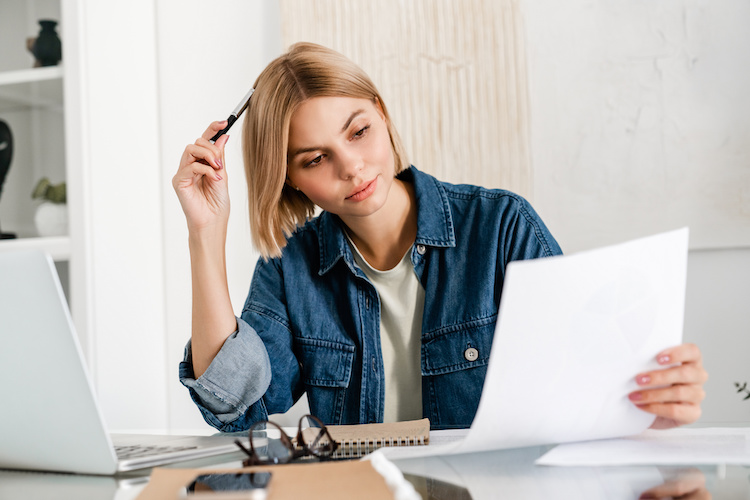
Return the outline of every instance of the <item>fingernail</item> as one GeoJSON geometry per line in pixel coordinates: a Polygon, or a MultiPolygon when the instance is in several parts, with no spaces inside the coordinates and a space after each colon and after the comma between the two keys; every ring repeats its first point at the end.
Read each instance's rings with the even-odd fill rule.
{"type": "Polygon", "coordinates": [[[632,401],[638,401],[642,400],[642,394],[639,392],[634,392],[636,393],[632,393],[629,395],[629,399],[632,401]]]}
{"type": "Polygon", "coordinates": [[[221,176],[217,174],[216,177],[215,175],[216,180],[221,181],[222,179],[222,177],[221,176]]]}
{"type": "Polygon", "coordinates": [[[660,364],[666,364],[670,362],[671,358],[669,355],[662,355],[657,358],[657,362],[660,364]]]}
{"type": "Polygon", "coordinates": [[[216,163],[221,170],[223,168],[223,164],[221,160],[217,158],[216,161],[216,163]]]}
{"type": "Polygon", "coordinates": [[[651,380],[649,375],[642,375],[637,377],[636,376],[636,380],[637,384],[641,385],[645,385],[650,383],[651,380]]]}

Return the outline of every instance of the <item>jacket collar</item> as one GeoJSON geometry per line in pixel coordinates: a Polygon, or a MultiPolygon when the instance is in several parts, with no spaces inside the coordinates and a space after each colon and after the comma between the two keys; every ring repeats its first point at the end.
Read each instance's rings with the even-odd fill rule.
{"type": "MultiPolygon", "coordinates": [[[[445,189],[439,181],[430,175],[423,173],[412,166],[398,174],[397,178],[412,183],[415,190],[417,205],[417,233],[415,244],[438,247],[452,247],[456,246],[453,221],[445,189]]],[[[342,222],[339,217],[324,211],[319,217],[319,232],[318,236],[320,261],[319,276],[327,273],[336,263],[342,257],[356,275],[353,256],[345,235],[342,222]]]]}

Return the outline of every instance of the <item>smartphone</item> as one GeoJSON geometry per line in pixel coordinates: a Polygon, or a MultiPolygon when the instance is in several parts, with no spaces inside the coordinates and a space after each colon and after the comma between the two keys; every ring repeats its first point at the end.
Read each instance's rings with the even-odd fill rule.
{"type": "Polygon", "coordinates": [[[243,472],[239,473],[216,473],[199,475],[182,490],[181,498],[199,500],[262,500],[266,499],[271,478],[271,472],[243,472]]]}

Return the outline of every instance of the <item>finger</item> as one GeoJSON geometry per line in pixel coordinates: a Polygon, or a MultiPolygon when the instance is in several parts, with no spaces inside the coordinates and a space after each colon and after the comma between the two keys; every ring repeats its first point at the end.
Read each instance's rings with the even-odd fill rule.
{"type": "Polygon", "coordinates": [[[228,122],[227,120],[218,121],[212,122],[204,132],[201,137],[207,140],[209,140],[218,132],[227,126],[228,122]]]}
{"type": "Polygon", "coordinates": [[[642,493],[639,498],[642,500],[651,499],[667,499],[694,500],[710,498],[710,496],[705,496],[708,492],[704,486],[693,488],[687,485],[682,485],[667,484],[653,488],[642,493]]]}
{"type": "Polygon", "coordinates": [[[218,147],[221,151],[223,155],[225,145],[228,141],[230,136],[227,134],[223,134],[215,143],[216,147],[218,147]]]}
{"type": "Polygon", "coordinates": [[[203,138],[196,140],[196,144],[190,144],[185,149],[181,163],[181,169],[195,162],[198,162],[204,164],[209,165],[218,170],[223,169],[223,163],[221,160],[221,151],[215,149],[213,144],[207,145],[203,143],[203,138]]]}
{"type": "Polygon", "coordinates": [[[224,165],[225,153],[225,147],[228,141],[230,136],[226,134],[217,139],[215,146],[220,149],[220,158],[222,163],[222,167],[224,165]]]}
{"type": "Polygon", "coordinates": [[[702,355],[700,349],[695,344],[687,343],[664,350],[656,356],[657,362],[662,365],[669,365],[689,362],[698,363],[702,363],[702,355]]]}
{"type": "Polygon", "coordinates": [[[682,403],[699,404],[705,397],[705,392],[701,386],[696,384],[679,384],[668,387],[642,390],[633,392],[629,395],[629,399],[639,405],[655,403],[682,403]]]}
{"type": "Polygon", "coordinates": [[[701,471],[689,472],[675,479],[667,481],[663,484],[650,489],[644,492],[640,498],[681,498],[686,495],[696,493],[701,491],[705,491],[705,476],[701,471]]]}
{"type": "Polygon", "coordinates": [[[676,426],[683,425],[695,422],[700,418],[701,412],[700,406],[691,404],[667,403],[657,403],[653,404],[637,405],[639,409],[670,421],[676,426]]]}
{"type": "Polygon", "coordinates": [[[223,147],[226,142],[226,138],[222,141],[217,140],[217,143],[212,143],[212,142],[202,137],[196,140],[195,145],[205,148],[212,152],[213,156],[211,163],[221,169],[224,168],[223,161],[223,147]]]}
{"type": "Polygon", "coordinates": [[[194,184],[198,178],[203,177],[210,180],[222,181],[222,176],[218,173],[210,166],[198,162],[194,162],[187,167],[179,171],[173,178],[173,187],[176,189],[188,187],[194,184]]]}
{"type": "Polygon", "coordinates": [[[636,383],[642,387],[671,385],[676,384],[703,384],[707,380],[708,376],[704,368],[700,365],[692,363],[688,363],[661,370],[656,370],[636,375],[636,383]]]}
{"type": "Polygon", "coordinates": [[[211,164],[215,166],[219,169],[224,169],[224,148],[229,138],[229,135],[223,135],[214,143],[202,137],[196,140],[195,145],[206,148],[214,154],[211,164]]]}
{"type": "Polygon", "coordinates": [[[706,488],[702,488],[702,489],[692,492],[679,498],[682,500],[712,500],[712,495],[706,488]]]}

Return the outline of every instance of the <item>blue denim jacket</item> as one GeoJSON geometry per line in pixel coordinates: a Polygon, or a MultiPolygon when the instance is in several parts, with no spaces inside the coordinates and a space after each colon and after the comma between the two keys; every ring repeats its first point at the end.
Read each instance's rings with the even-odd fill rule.
{"type": "MultiPolygon", "coordinates": [[[[328,424],[382,422],[385,384],[380,345],[380,306],[377,291],[355,263],[339,218],[325,211],[292,235],[280,258],[258,262],[237,331],[226,342],[206,372],[195,381],[193,376],[189,342],[180,367],[180,377],[208,423],[225,432],[247,429],[254,422],[287,410],[306,391],[312,413],[328,424]]],[[[417,237],[410,256],[414,269],[425,291],[421,353],[423,415],[429,418],[433,429],[469,427],[476,413],[486,373],[506,268],[508,262],[561,254],[559,246],[528,202],[509,191],[443,183],[411,166],[398,177],[413,184],[417,200],[417,237]]]]}

